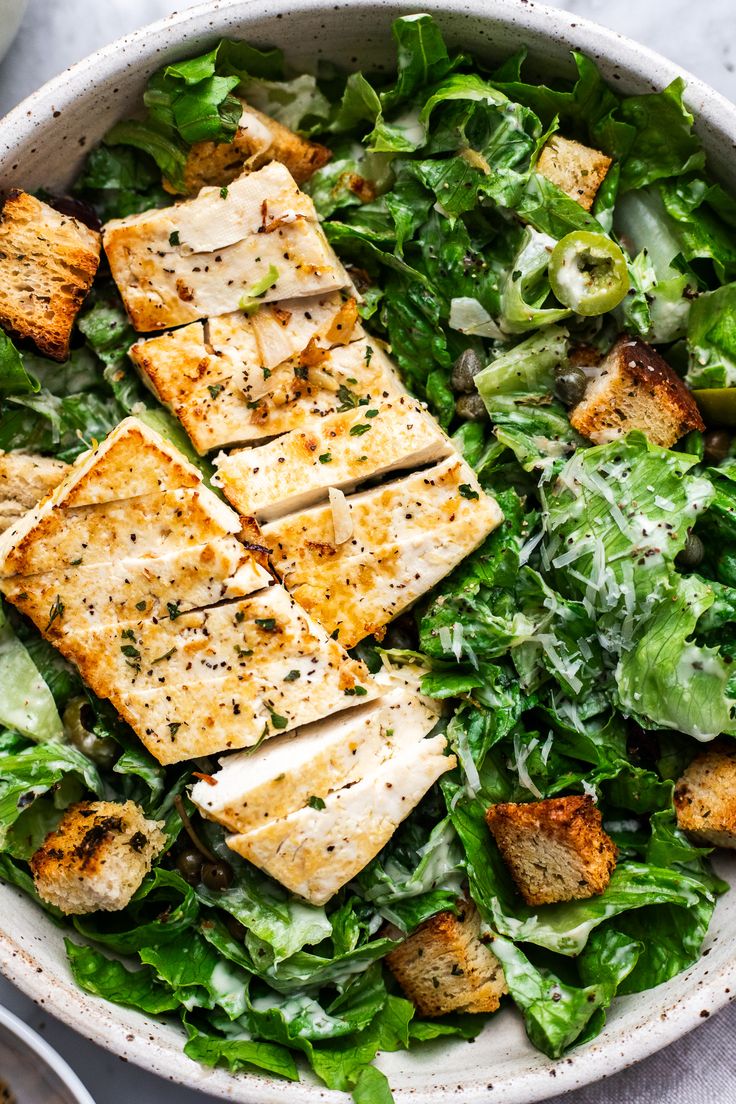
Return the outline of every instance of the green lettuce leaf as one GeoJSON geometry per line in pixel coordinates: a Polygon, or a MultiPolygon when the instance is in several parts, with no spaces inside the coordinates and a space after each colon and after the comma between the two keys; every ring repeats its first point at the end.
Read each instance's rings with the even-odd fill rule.
{"type": "Polygon", "coordinates": [[[60,740],[63,734],[63,727],[52,692],[25,646],[18,638],[0,605],[0,725],[13,729],[37,741],[60,740]]]}

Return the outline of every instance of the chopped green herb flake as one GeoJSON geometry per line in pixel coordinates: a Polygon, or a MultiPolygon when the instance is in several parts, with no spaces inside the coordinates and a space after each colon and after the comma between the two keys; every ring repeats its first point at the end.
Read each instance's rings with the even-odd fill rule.
{"type": "Polygon", "coordinates": [[[469,500],[478,500],[480,495],[467,484],[461,484],[459,490],[461,496],[469,500]]]}
{"type": "Polygon", "coordinates": [[[55,620],[60,619],[63,615],[65,607],[61,597],[57,595],[49,610],[49,619],[45,631],[48,632],[55,620]]]}

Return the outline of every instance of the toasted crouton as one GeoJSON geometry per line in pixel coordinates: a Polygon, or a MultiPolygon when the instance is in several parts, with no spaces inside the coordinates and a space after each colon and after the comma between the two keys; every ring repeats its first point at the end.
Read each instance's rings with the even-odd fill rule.
{"type": "Polygon", "coordinates": [[[697,842],[707,845],[736,849],[736,748],[720,743],[697,756],[677,782],[674,793],[674,797],[678,826],[697,842]]]}
{"type": "Polygon", "coordinates": [[[558,135],[554,135],[547,142],[542,151],[537,164],[537,171],[555,184],[587,211],[591,209],[597,193],[611,165],[611,158],[602,152],[558,135]]]}
{"type": "Polygon", "coordinates": [[[691,393],[663,358],[650,346],[636,338],[622,334],[599,366],[597,373],[588,386],[583,398],[570,413],[570,423],[582,435],[599,444],[606,443],[633,430],[641,430],[655,444],[668,448],[691,430],[704,430],[704,424],[691,393]]]}
{"type": "Polygon", "coordinates": [[[604,892],[615,865],[617,848],[601,827],[601,815],[590,796],[571,795],[522,804],[504,803],[491,806],[486,813],[487,824],[522,896],[529,905],[539,905],[590,897],[604,892]]]}
{"type": "MultiPolygon", "coordinates": [[[[204,186],[226,186],[245,170],[257,170],[271,161],[279,161],[287,167],[297,183],[301,184],[329,161],[332,155],[327,147],[307,140],[279,122],[243,102],[243,111],[236,133],[231,143],[200,142],[193,145],[189,151],[184,172],[184,190],[186,195],[194,195],[204,186]]],[[[167,190],[175,192],[174,188],[167,182],[167,190]]]]}
{"type": "Polygon", "coordinates": [[[61,361],[67,359],[72,326],[97,271],[100,255],[100,235],[72,217],[62,214],[24,191],[12,191],[8,197],[0,215],[0,323],[18,336],[32,339],[42,353],[61,361]]]}
{"type": "Polygon", "coordinates": [[[30,863],[36,889],[42,899],[57,907],[66,914],[78,915],[100,911],[118,911],[126,907],[164,845],[163,823],[147,820],[139,806],[130,800],[123,803],[98,801],[78,803],[67,810],[57,828],[48,835],[43,844],[31,858],[30,863]]]}
{"type": "Polygon", "coordinates": [[[473,903],[464,901],[457,916],[449,911],[440,912],[425,922],[405,941],[387,956],[387,963],[408,999],[426,1016],[436,1016],[454,1012],[494,1012],[499,1006],[500,998],[507,990],[502,968],[497,958],[479,938],[480,917],[473,903]]]}
{"type": "Polygon", "coordinates": [[[68,464],[52,458],[18,452],[0,453],[0,532],[4,531],[29,509],[35,505],[59,484],[68,470],[68,464]]]}

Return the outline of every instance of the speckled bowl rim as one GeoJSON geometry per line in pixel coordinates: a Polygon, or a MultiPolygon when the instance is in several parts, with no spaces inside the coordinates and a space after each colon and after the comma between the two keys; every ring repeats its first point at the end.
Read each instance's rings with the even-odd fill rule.
{"type": "MultiPolygon", "coordinates": [[[[278,41],[276,17],[322,10],[327,20],[332,13],[360,9],[378,12],[385,20],[417,10],[485,18],[511,26],[520,39],[546,36],[560,44],[581,49],[600,63],[605,71],[658,90],[680,75],[688,81],[686,97],[716,174],[723,175],[736,164],[736,107],[706,84],[654,52],[617,33],[566,12],[523,0],[429,0],[415,4],[385,0],[351,0],[331,5],[315,0],[219,0],[176,13],[114,42],[54,78],[0,120],[0,164],[12,161],[13,148],[70,106],[92,83],[105,88],[132,66],[135,70],[154,65],[161,50],[189,38],[218,35],[218,21],[240,19],[246,35],[249,18],[266,14],[274,20],[274,41],[278,41]]],[[[18,889],[0,884],[0,970],[26,994],[84,1037],[160,1076],[242,1104],[314,1104],[318,1101],[345,1102],[346,1097],[307,1082],[292,1085],[257,1073],[236,1075],[203,1068],[171,1050],[171,1026],[89,996],[76,987],[64,964],[54,957],[54,927],[18,889]]],[[[627,1024],[607,1027],[599,1039],[558,1061],[534,1065],[519,1039],[519,1070],[500,1079],[494,1075],[491,1049],[486,1078],[474,1072],[470,1080],[447,1082],[442,1069],[443,1045],[431,1044],[424,1051],[436,1057],[436,1074],[430,1087],[399,1086],[393,1090],[399,1104],[441,1104],[453,1098],[467,1104],[526,1104],[600,1080],[648,1056],[686,1034],[736,995],[736,957],[710,970],[704,960],[655,991],[657,1016],[643,1010],[640,1018],[627,1012],[627,1024]]],[[[389,1055],[378,1060],[391,1075],[401,1071],[401,1056],[389,1055]]],[[[720,860],[720,872],[736,885],[734,862],[720,860]]],[[[622,998],[629,1010],[645,1002],[642,995],[622,998]]]]}
{"type": "Polygon", "coordinates": [[[78,1077],[47,1041],[20,1019],[5,1008],[0,1006],[0,1032],[4,1032],[17,1040],[41,1060],[42,1064],[54,1074],[58,1081],[70,1094],[75,1104],[95,1104],[93,1098],[78,1077]]]}

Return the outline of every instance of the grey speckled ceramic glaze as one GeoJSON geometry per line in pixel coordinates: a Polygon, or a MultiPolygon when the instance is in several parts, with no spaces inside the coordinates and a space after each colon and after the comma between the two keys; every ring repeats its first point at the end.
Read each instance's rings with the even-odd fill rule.
{"type": "MultiPolygon", "coordinates": [[[[84,155],[117,119],[138,107],[147,76],[165,62],[201,51],[222,34],[282,46],[295,67],[311,68],[323,57],[347,66],[380,69],[392,64],[391,19],[419,9],[419,4],[360,0],[331,4],[302,0],[224,0],[190,9],[114,43],[46,85],[0,122],[0,187],[19,185],[60,190],[73,178],[84,155]]],[[[601,1037],[554,1063],[528,1045],[519,1017],[508,1007],[492,1020],[476,1042],[434,1042],[411,1052],[380,1057],[399,1104],[445,1104],[456,1099],[464,1104],[526,1104],[606,1076],[660,1048],[693,1028],[736,994],[736,900],[729,894],[720,901],[701,962],[663,987],[616,1001],[601,1037]]],[[[307,1079],[291,1087],[263,1076],[204,1069],[183,1057],[180,1029],[80,993],[68,972],[61,933],[18,889],[0,885],[0,966],[8,977],[43,1006],[86,1037],[164,1077],[243,1104],[302,1104],[346,1100],[307,1079]]],[[[425,0],[420,9],[433,12],[451,44],[464,46],[486,60],[497,59],[526,44],[540,77],[571,73],[570,48],[579,48],[594,58],[613,85],[634,94],[660,89],[681,73],[671,63],[624,38],[566,13],[518,0],[425,0]]],[[[736,108],[695,78],[688,78],[688,99],[714,171],[727,183],[736,168],[736,108]]],[[[736,861],[723,859],[718,872],[736,884],[736,861]]]]}
{"type": "Polygon", "coordinates": [[[74,1073],[44,1040],[19,1019],[4,1009],[0,1007],[0,1100],[9,1104],[94,1104],[92,1098],[74,1073]]]}

